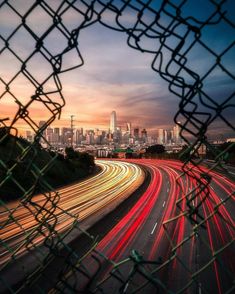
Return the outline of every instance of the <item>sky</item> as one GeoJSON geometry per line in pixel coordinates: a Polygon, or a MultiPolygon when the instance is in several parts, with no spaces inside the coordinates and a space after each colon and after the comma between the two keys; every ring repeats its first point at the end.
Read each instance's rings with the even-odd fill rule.
{"type": "Polygon", "coordinates": [[[167,85],[151,68],[152,56],[138,52],[127,46],[126,41],[126,36],[119,32],[114,32],[98,24],[93,27],[87,28],[81,35],[81,52],[85,62],[84,66],[75,70],[73,73],[65,74],[64,81],[65,88],[64,90],[65,96],[69,97],[65,111],[67,115],[73,114],[80,125],[84,125],[88,124],[107,127],[109,123],[109,118],[112,110],[116,110],[118,122],[122,125],[126,122],[131,122],[136,125],[143,126],[150,128],[157,126],[167,126],[172,123],[170,121],[174,114],[173,107],[166,107],[173,104],[177,108],[177,99],[167,90],[167,85]],[[76,106],[76,112],[73,107],[74,102],[76,106]]]}
{"type": "MultiPolygon", "coordinates": [[[[60,120],[53,123],[54,126],[70,126],[70,115],[74,115],[74,123],[76,127],[108,129],[110,114],[114,109],[117,113],[118,124],[122,126],[127,122],[131,122],[135,126],[144,127],[152,131],[158,128],[171,128],[174,124],[173,118],[178,108],[180,98],[169,91],[167,82],[150,68],[155,54],[141,52],[127,46],[127,34],[109,29],[98,22],[80,32],[78,40],[79,49],[84,61],[83,66],[59,75],[63,86],[63,92],[66,102],[60,120]]],[[[186,54],[189,59],[187,66],[202,77],[208,71],[208,76],[202,81],[206,94],[212,96],[219,105],[231,95],[234,95],[234,80],[218,67],[213,68],[216,58],[210,51],[197,44],[186,54]]],[[[221,54],[225,48],[234,40],[234,29],[223,21],[215,29],[212,25],[204,29],[200,39],[217,54],[221,54]]],[[[22,60],[26,60],[34,49],[35,41],[24,28],[20,28],[9,41],[10,47],[22,60]]],[[[5,49],[0,54],[0,96],[4,91],[4,82],[9,82],[20,68],[21,64],[11,52],[5,49]]],[[[8,5],[3,5],[0,10],[0,51],[5,41],[20,23],[20,19],[8,5]]],[[[215,7],[207,1],[189,1],[183,8],[182,12],[185,17],[193,16],[201,21],[205,20],[215,7]]],[[[41,36],[51,24],[51,18],[41,9],[37,7],[27,18],[26,22],[37,36],[41,36]]],[[[27,103],[35,89],[24,75],[20,74],[10,84],[11,91],[23,104],[27,103]]],[[[42,82],[51,71],[50,67],[38,53],[27,62],[27,69],[34,78],[42,82]]],[[[44,45],[51,53],[57,54],[68,44],[59,31],[55,30],[44,39],[44,45]]],[[[18,109],[13,97],[6,93],[0,99],[1,112],[0,117],[13,117],[18,109]]],[[[29,110],[31,115],[35,121],[47,119],[51,114],[36,101],[29,110]]],[[[223,55],[222,65],[234,75],[235,46],[232,46],[228,52],[223,55]]],[[[76,11],[71,8],[63,17],[64,24],[70,29],[74,28],[81,22],[76,11]]],[[[121,19],[123,25],[133,27],[137,16],[131,9],[125,9],[121,19]]],[[[32,4],[30,0],[8,1],[15,8],[23,15],[32,4]]],[[[63,66],[71,66],[79,64],[81,60],[74,50],[64,58],[63,66]]],[[[155,50],[159,47],[159,39],[142,39],[140,43],[144,48],[155,50]]],[[[227,132],[225,125],[221,120],[217,120],[210,127],[210,132],[227,132]]],[[[230,20],[234,20],[235,15],[235,3],[227,0],[227,16],[230,20]]],[[[113,23],[113,15],[110,11],[104,14],[103,20],[107,23],[113,23]]],[[[151,23],[155,15],[148,11],[143,19],[147,23],[151,23]]],[[[185,53],[194,36],[189,36],[181,51],[185,53]]],[[[234,124],[234,109],[229,108],[226,115],[234,124]]],[[[172,37],[167,45],[171,47],[177,47],[178,40],[172,37]]],[[[173,63],[168,69],[173,75],[176,71],[177,67],[173,63]]],[[[46,2],[54,8],[59,1],[50,0],[46,2]]],[[[168,20],[167,15],[159,24],[166,27],[168,20]]],[[[170,56],[169,51],[164,50],[164,60],[169,60],[170,56]]],[[[183,26],[174,30],[181,35],[185,32],[183,26]]],[[[49,90],[54,88],[54,81],[48,81],[47,86],[49,90]]],[[[213,105],[205,95],[201,100],[209,105],[213,105]]],[[[118,8],[126,1],[112,1],[118,8]]],[[[151,1],[151,7],[156,8],[160,1],[151,1]]],[[[27,128],[22,121],[18,124],[23,130],[27,128]]],[[[135,7],[139,7],[136,0],[131,2],[135,7]]],[[[185,72],[181,74],[186,79],[190,79],[185,72]]],[[[205,106],[199,106],[200,111],[205,111],[205,106]]],[[[82,8],[81,4],[77,4],[78,9],[82,8]]],[[[161,27],[154,27],[160,31],[161,27]]],[[[196,23],[191,19],[192,25],[196,23]]],[[[195,97],[196,102],[200,101],[195,97]]]]}

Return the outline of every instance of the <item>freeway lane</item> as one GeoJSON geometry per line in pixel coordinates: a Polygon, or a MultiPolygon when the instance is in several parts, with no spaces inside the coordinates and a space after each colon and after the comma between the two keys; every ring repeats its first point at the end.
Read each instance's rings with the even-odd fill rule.
{"type": "Polygon", "coordinates": [[[102,216],[130,195],[143,183],[145,175],[141,168],[134,164],[125,162],[101,161],[95,162],[102,168],[101,172],[95,176],[85,180],[77,184],[74,184],[58,190],[60,197],[57,204],[53,208],[50,198],[58,196],[53,192],[47,200],[44,195],[38,195],[33,197],[32,201],[35,205],[28,205],[24,206],[19,200],[0,207],[0,237],[1,241],[0,254],[0,263],[3,267],[8,261],[25,252],[26,245],[30,247],[40,244],[44,240],[47,233],[47,228],[50,224],[55,226],[56,232],[62,232],[69,228],[77,218],[81,224],[85,221],[91,224],[102,216]],[[33,240],[26,244],[29,233],[34,236],[33,240]],[[39,210],[42,205],[46,210],[39,210]],[[44,230],[44,235],[37,231],[44,230]],[[47,225],[41,227],[41,222],[47,225]]]}
{"type": "MultiPolygon", "coordinates": [[[[182,163],[174,161],[154,160],[130,160],[148,168],[151,174],[151,181],[147,190],[124,218],[109,232],[98,245],[97,250],[114,262],[119,262],[128,257],[132,249],[136,249],[141,254],[143,259],[155,262],[155,266],[149,264],[145,266],[146,273],[152,273],[153,280],[149,284],[143,275],[135,273],[130,280],[126,279],[133,268],[133,262],[123,262],[120,268],[122,274],[116,273],[123,282],[122,283],[110,273],[113,264],[97,253],[95,257],[101,262],[99,264],[93,256],[89,256],[83,261],[83,265],[87,267],[91,278],[87,280],[82,273],[76,275],[77,290],[96,292],[101,288],[104,293],[118,293],[122,291],[129,293],[138,289],[144,293],[154,293],[157,287],[160,293],[183,291],[182,293],[224,293],[232,287],[235,273],[235,249],[234,245],[235,239],[234,212],[234,192],[235,184],[228,179],[215,172],[202,168],[192,170],[195,175],[208,171],[213,178],[210,184],[210,192],[207,196],[203,191],[195,197],[199,189],[195,180],[185,175],[179,179],[181,188],[176,183],[177,177],[181,174],[182,163]],[[194,220],[198,222],[203,221],[203,218],[207,219],[204,223],[205,228],[198,228],[190,222],[194,220]],[[191,191],[190,202],[191,210],[187,205],[186,195],[191,191]],[[194,208],[198,214],[191,214],[191,220],[185,217],[189,212],[193,212],[194,208]]],[[[71,281],[75,276],[70,276],[71,281]]]]}

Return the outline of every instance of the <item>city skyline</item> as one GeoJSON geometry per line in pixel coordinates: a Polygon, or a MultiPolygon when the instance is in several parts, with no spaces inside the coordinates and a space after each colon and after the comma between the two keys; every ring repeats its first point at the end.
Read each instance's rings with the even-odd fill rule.
{"type": "MultiPolygon", "coordinates": [[[[140,131],[143,130],[147,130],[148,135],[151,139],[155,140],[155,143],[161,144],[165,144],[169,142],[169,138],[175,138],[173,142],[178,142],[183,143],[183,141],[180,137],[180,129],[179,125],[174,123],[171,125],[166,127],[158,126],[154,128],[147,128],[144,124],[138,125],[129,120],[123,122],[119,120],[120,114],[116,110],[112,110],[111,113],[107,114],[107,121],[106,125],[94,125],[86,126],[75,123],[78,122],[75,115],[71,115],[69,119],[67,119],[65,124],[57,125],[59,124],[54,123],[46,129],[52,130],[61,133],[63,129],[71,131],[71,123],[74,131],[81,130],[85,133],[94,132],[103,132],[106,134],[117,134],[119,131],[122,134],[129,133],[132,137],[136,130],[140,131]],[[72,122],[70,121],[72,116],[72,122]]],[[[226,135],[218,132],[216,136],[211,136],[210,140],[219,141],[223,141],[227,139],[231,139],[233,136],[226,135]]],[[[21,135],[26,138],[28,137],[33,138],[34,133],[28,129],[21,133],[21,135]]],[[[47,122],[39,120],[38,125],[40,128],[47,122]]],[[[182,123],[178,122],[180,124],[182,123]]]]}
{"type": "MultiPolygon", "coordinates": [[[[98,145],[121,144],[131,145],[146,144],[150,145],[153,144],[181,144],[184,142],[180,137],[180,129],[178,124],[168,129],[157,128],[154,133],[147,130],[144,126],[142,127],[135,125],[130,121],[125,122],[125,125],[119,125],[118,116],[115,109],[110,113],[109,120],[109,126],[107,126],[106,130],[97,128],[84,129],[83,126],[75,127],[74,122],[74,115],[71,115],[70,126],[57,127],[55,126],[48,126],[45,130],[46,122],[44,121],[39,121],[38,125],[40,129],[43,129],[43,138],[40,143],[50,144],[54,146],[77,145],[89,144],[93,145],[98,144],[98,145]]],[[[33,141],[34,135],[30,130],[26,130],[24,137],[29,141],[33,141]]]]}
{"type": "MultiPolygon", "coordinates": [[[[143,129],[147,128],[143,123],[141,124],[137,124],[133,123],[129,118],[125,121],[124,121],[119,119],[120,115],[116,110],[112,110],[112,112],[108,114],[107,115],[107,122],[104,126],[102,124],[100,128],[100,124],[96,125],[85,126],[74,122],[78,122],[75,115],[69,115],[71,116],[67,119],[65,124],[58,125],[56,122],[51,124],[48,128],[57,128],[61,129],[64,128],[71,129],[71,124],[74,130],[75,129],[81,129],[89,131],[90,130],[99,130],[109,132],[112,134],[120,130],[122,131],[124,130],[128,132],[130,132],[135,128],[143,129]]],[[[43,120],[39,120],[38,123],[39,128],[41,128],[47,122],[43,120]]],[[[157,127],[153,129],[150,129],[150,133],[154,132],[157,130],[162,129],[162,125],[157,127]]],[[[173,122],[174,123],[167,128],[163,128],[164,129],[172,129],[173,124],[176,124],[173,122]]],[[[30,132],[30,129],[25,130],[30,132]]]]}
{"type": "Polygon", "coordinates": [[[234,220],[235,162],[235,38],[235,0],[1,0],[0,5],[0,190],[1,201],[0,293],[182,293],[215,294],[232,293],[235,288],[235,224],[234,220]]]}
{"type": "MultiPolygon", "coordinates": [[[[80,125],[87,127],[92,126],[104,127],[108,121],[106,114],[118,108],[121,114],[119,119],[121,123],[129,120],[138,125],[144,124],[149,130],[153,130],[157,127],[168,128],[174,123],[174,116],[178,110],[179,99],[168,90],[168,83],[161,78],[151,67],[154,55],[136,51],[128,46],[125,34],[110,30],[100,24],[95,24],[81,31],[79,35],[79,47],[84,60],[83,66],[67,73],[62,73],[60,77],[63,87],[62,91],[66,101],[60,120],[53,122],[58,126],[64,125],[71,114],[75,115],[80,125]]],[[[223,71],[219,70],[209,76],[205,85],[206,88],[218,103],[222,103],[233,90],[233,84],[230,78],[223,79],[223,71]],[[219,85],[215,92],[214,85],[219,85]],[[228,90],[224,91],[225,85],[228,90]]],[[[191,49],[191,55],[187,65],[197,73],[206,72],[211,66],[213,58],[209,56],[200,48],[191,49]],[[197,64],[203,64],[202,69],[197,64]]],[[[23,104],[30,100],[35,91],[30,82],[24,75],[19,75],[10,88],[15,96],[19,97],[23,104]]],[[[14,75],[15,70],[20,68],[20,63],[12,54],[5,50],[2,54],[0,61],[3,81],[8,83],[14,75]]],[[[220,52],[221,48],[228,40],[231,34],[229,30],[224,32],[219,25],[216,32],[212,30],[204,33],[202,39],[206,37],[216,51],[220,52]],[[215,42],[218,30],[222,32],[220,42],[215,42]]],[[[40,55],[35,55],[28,65],[32,75],[39,81],[43,81],[50,70],[40,55]]],[[[17,43],[14,48],[19,56],[24,59],[28,56],[33,41],[23,30],[18,32],[17,43]]],[[[1,98],[1,118],[9,117],[11,123],[17,110],[14,98],[7,94],[1,98]]],[[[6,13],[1,16],[0,23],[3,38],[8,38],[15,23],[13,18],[6,13]]],[[[45,120],[50,116],[46,108],[40,108],[39,104],[34,103],[30,109],[30,114],[38,122],[41,118],[45,120]]],[[[58,53],[60,49],[59,43],[64,44],[64,40],[59,33],[49,37],[50,44],[48,45],[54,54],[58,53]]],[[[40,12],[34,15],[33,27],[39,35],[46,29],[40,24],[46,16],[40,12]]],[[[217,120],[209,127],[211,133],[221,132],[225,134],[228,130],[224,122],[217,120]]],[[[72,54],[68,56],[67,63],[75,65],[80,62],[79,56],[72,54]]],[[[66,21],[69,26],[76,26],[76,15],[70,15],[66,21]]],[[[20,130],[26,130],[25,121],[19,119],[17,125],[20,130]]],[[[230,54],[225,60],[225,64],[228,68],[234,57],[234,54],[230,54]]],[[[229,110],[226,117],[234,123],[233,110],[229,110]]],[[[46,88],[54,90],[54,81],[47,81],[46,88]]],[[[202,106],[200,111],[205,110],[202,106]]],[[[197,14],[196,6],[194,10],[197,14]]]]}

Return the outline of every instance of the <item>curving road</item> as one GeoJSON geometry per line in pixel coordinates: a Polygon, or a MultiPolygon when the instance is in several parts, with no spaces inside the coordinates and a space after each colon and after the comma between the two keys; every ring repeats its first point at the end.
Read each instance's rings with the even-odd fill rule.
{"type": "Polygon", "coordinates": [[[32,200],[33,204],[28,203],[24,205],[19,201],[12,202],[4,206],[0,206],[0,238],[1,242],[0,253],[0,264],[5,265],[3,264],[22,253],[32,247],[41,243],[45,238],[51,225],[58,232],[62,232],[71,227],[72,223],[77,220],[81,223],[86,219],[90,225],[112,209],[127,197],[133,193],[144,181],[145,175],[141,168],[134,164],[126,162],[100,161],[95,162],[102,168],[101,172],[95,176],[76,184],[70,185],[64,188],[58,190],[58,195],[54,192],[47,195],[47,198],[43,195],[34,196],[32,200]],[[56,201],[56,205],[51,201],[52,198],[56,201]]]}
{"type": "Polygon", "coordinates": [[[83,273],[77,273],[76,279],[77,283],[77,290],[96,292],[102,289],[103,293],[131,293],[137,291],[141,293],[155,293],[157,289],[161,293],[168,293],[168,291],[184,293],[224,293],[232,288],[235,274],[235,227],[234,216],[235,210],[234,197],[235,183],[224,176],[203,167],[193,169],[194,176],[208,172],[212,177],[208,195],[201,191],[195,198],[195,194],[200,190],[195,180],[185,175],[179,178],[180,187],[175,181],[182,172],[182,163],[177,161],[155,160],[128,160],[149,169],[151,176],[151,182],[143,195],[124,218],[104,237],[98,245],[97,250],[100,254],[89,256],[83,261],[83,265],[87,267],[90,273],[90,279],[86,278],[83,273]],[[130,279],[126,279],[134,269],[131,261],[122,263],[118,268],[120,272],[116,271],[116,278],[109,273],[113,266],[112,262],[118,263],[128,257],[133,249],[137,250],[143,259],[151,262],[142,267],[143,273],[135,273],[130,279]],[[152,277],[151,283],[147,283],[144,274],[152,277]],[[202,222],[205,228],[197,228],[196,224],[202,222]],[[106,261],[102,255],[107,257],[111,262],[106,261]],[[191,196],[185,197],[191,191],[191,196]]]}

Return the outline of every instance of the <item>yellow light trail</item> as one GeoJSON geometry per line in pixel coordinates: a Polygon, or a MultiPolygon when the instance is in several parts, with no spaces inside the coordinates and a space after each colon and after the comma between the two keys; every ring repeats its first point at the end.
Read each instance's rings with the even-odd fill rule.
{"type": "Polygon", "coordinates": [[[93,217],[93,221],[98,218],[109,210],[112,209],[129,196],[144,182],[145,175],[141,168],[134,164],[125,162],[96,160],[96,164],[101,167],[101,172],[94,176],[79,183],[67,186],[58,190],[60,197],[58,204],[54,208],[50,201],[50,197],[52,198],[56,196],[55,192],[52,192],[51,196],[37,195],[32,198],[34,205],[29,203],[27,208],[19,201],[15,201],[0,207],[0,214],[1,218],[0,225],[0,237],[1,243],[5,245],[0,247],[0,264],[4,263],[10,259],[26,251],[25,247],[26,243],[26,237],[30,235],[34,235],[33,241],[28,245],[31,247],[42,243],[48,233],[48,225],[53,224],[56,218],[55,228],[56,232],[62,232],[71,227],[72,223],[77,220],[81,223],[85,220],[89,222],[89,218],[93,217]],[[46,208],[43,210],[39,211],[40,207],[46,208]],[[49,214],[53,211],[52,215],[49,214]]]}

